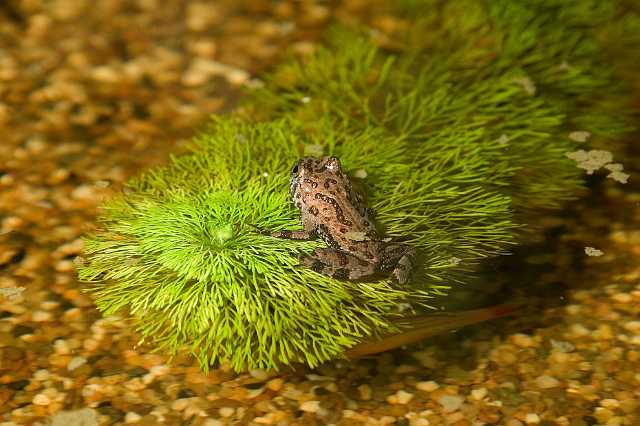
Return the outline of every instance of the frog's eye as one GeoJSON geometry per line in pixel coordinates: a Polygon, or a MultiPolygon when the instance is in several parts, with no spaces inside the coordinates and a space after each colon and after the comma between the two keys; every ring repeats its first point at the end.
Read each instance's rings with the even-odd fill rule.
{"type": "Polygon", "coordinates": [[[298,164],[296,164],[293,168],[291,172],[292,175],[296,175],[298,172],[298,164]]]}
{"type": "Polygon", "coordinates": [[[337,171],[341,169],[341,165],[339,159],[334,156],[330,156],[332,157],[328,157],[325,164],[325,168],[331,171],[337,171]]]}

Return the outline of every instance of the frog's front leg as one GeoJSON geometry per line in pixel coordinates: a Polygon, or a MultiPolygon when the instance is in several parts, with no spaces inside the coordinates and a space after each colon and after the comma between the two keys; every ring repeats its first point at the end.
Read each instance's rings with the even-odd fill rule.
{"type": "Polygon", "coordinates": [[[302,220],[303,230],[289,230],[271,231],[267,231],[266,234],[276,238],[280,238],[296,240],[309,240],[313,239],[316,235],[315,225],[312,221],[302,220]]]}
{"type": "Polygon", "coordinates": [[[376,273],[376,269],[375,265],[348,253],[337,249],[328,248],[324,249],[318,249],[311,255],[301,257],[301,264],[319,273],[330,276],[337,279],[343,279],[354,280],[366,277],[376,273]]]}
{"type": "Polygon", "coordinates": [[[269,235],[273,237],[280,238],[298,240],[311,240],[314,236],[314,232],[305,230],[282,230],[280,231],[275,231],[269,232],[269,235]]]}
{"type": "Polygon", "coordinates": [[[403,284],[407,283],[410,277],[413,267],[416,251],[414,247],[405,244],[393,243],[384,247],[381,258],[380,269],[384,272],[392,271],[392,275],[396,279],[398,283],[403,284]]]}

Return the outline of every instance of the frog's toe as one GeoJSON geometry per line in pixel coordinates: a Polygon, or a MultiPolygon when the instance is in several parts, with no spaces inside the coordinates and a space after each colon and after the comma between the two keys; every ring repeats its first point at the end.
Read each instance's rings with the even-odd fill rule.
{"type": "Polygon", "coordinates": [[[348,269],[344,268],[336,268],[332,273],[332,277],[336,279],[342,280],[351,279],[350,272],[348,269]]]}
{"type": "Polygon", "coordinates": [[[299,257],[300,265],[308,268],[314,271],[322,274],[326,266],[323,262],[314,257],[305,255],[300,255],[299,257]]]}
{"type": "Polygon", "coordinates": [[[405,284],[409,281],[411,274],[411,268],[406,264],[402,262],[399,262],[394,269],[392,273],[393,278],[400,284],[405,284]]]}

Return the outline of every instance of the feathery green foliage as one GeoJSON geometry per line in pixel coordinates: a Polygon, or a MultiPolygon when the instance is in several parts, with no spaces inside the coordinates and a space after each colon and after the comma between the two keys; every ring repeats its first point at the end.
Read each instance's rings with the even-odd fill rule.
{"type": "Polygon", "coordinates": [[[482,258],[505,253],[516,241],[523,222],[541,209],[554,208],[573,196],[580,183],[580,172],[564,154],[580,145],[566,136],[570,130],[586,130],[601,138],[625,129],[614,107],[599,100],[602,91],[610,91],[613,79],[593,32],[596,26],[616,18],[617,1],[459,1],[406,1],[399,12],[418,16],[405,31],[380,43],[375,34],[335,29],[327,46],[304,60],[286,63],[269,78],[265,87],[253,93],[242,114],[217,119],[196,138],[192,154],[173,158],[168,166],[147,171],[127,184],[127,192],[105,204],[101,231],[85,240],[86,263],[79,268],[80,279],[90,283],[99,308],[107,314],[128,309],[143,334],[171,353],[188,346],[203,368],[227,360],[238,370],[302,362],[312,366],[340,356],[344,349],[378,334],[395,330],[400,305],[427,306],[430,295],[445,293],[455,281],[463,281],[482,258]],[[281,240],[255,233],[255,227],[275,230],[299,228],[299,214],[290,203],[287,184],[291,167],[301,155],[338,155],[347,171],[366,171],[366,179],[353,178],[364,190],[383,235],[419,248],[419,265],[410,286],[400,287],[387,280],[358,283],[338,281],[298,266],[296,256],[323,246],[322,242],[281,240]],[[581,126],[594,116],[601,117],[593,128],[581,126]]]}

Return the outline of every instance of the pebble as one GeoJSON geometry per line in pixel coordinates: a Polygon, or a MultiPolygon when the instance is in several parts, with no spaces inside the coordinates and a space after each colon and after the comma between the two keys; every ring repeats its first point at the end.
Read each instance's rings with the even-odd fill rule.
{"type": "Polygon", "coordinates": [[[568,353],[573,351],[575,350],[575,346],[571,343],[566,341],[560,341],[552,339],[551,338],[550,342],[553,348],[554,349],[564,353],[568,353]]]}
{"type": "Polygon", "coordinates": [[[53,318],[53,314],[49,312],[43,311],[37,310],[39,311],[34,311],[32,314],[32,321],[37,322],[48,322],[52,320],[53,318]]]}
{"type": "Polygon", "coordinates": [[[620,406],[620,402],[618,400],[609,398],[608,399],[604,399],[600,401],[600,405],[603,407],[610,409],[615,409],[619,407],[620,406]]]}
{"type": "Polygon", "coordinates": [[[532,338],[531,336],[525,334],[519,333],[517,333],[510,338],[513,342],[513,343],[520,347],[531,347],[535,346],[535,342],[532,338]]]}
{"type": "Polygon", "coordinates": [[[80,185],[74,189],[71,193],[71,198],[78,200],[95,200],[97,191],[96,193],[97,188],[92,185],[80,185]]]}
{"type": "Polygon", "coordinates": [[[235,408],[229,407],[221,407],[218,411],[221,416],[227,418],[228,418],[234,415],[235,411],[235,408]]]}
{"type": "Polygon", "coordinates": [[[171,409],[178,411],[182,411],[188,407],[189,403],[189,398],[182,398],[175,400],[171,405],[171,409]]]}
{"type": "Polygon", "coordinates": [[[300,410],[307,412],[316,413],[320,410],[320,401],[314,400],[309,400],[311,401],[306,401],[300,404],[300,410]]]}
{"type": "Polygon", "coordinates": [[[488,392],[486,388],[482,387],[483,388],[477,388],[472,390],[471,392],[471,396],[474,400],[478,401],[482,400],[486,396],[488,392]]]}
{"type": "Polygon", "coordinates": [[[32,400],[33,404],[41,406],[46,406],[50,404],[51,403],[51,399],[46,395],[42,393],[38,393],[40,394],[36,394],[32,400]]]}
{"type": "Polygon", "coordinates": [[[417,389],[423,391],[427,392],[431,392],[439,388],[439,384],[434,381],[423,381],[417,383],[416,386],[417,389]]]}
{"type": "Polygon", "coordinates": [[[547,389],[557,387],[560,383],[558,380],[553,377],[547,375],[543,375],[536,378],[535,382],[537,386],[543,389],[547,389]]]}
{"type": "Polygon", "coordinates": [[[598,328],[594,331],[593,335],[596,339],[607,340],[613,339],[615,336],[613,332],[613,330],[611,326],[607,324],[602,324],[598,326],[598,328]]]}
{"type": "Polygon", "coordinates": [[[93,409],[86,408],[68,411],[62,411],[58,412],[52,416],[50,426],[96,426],[99,424],[96,413],[93,409]]]}
{"type": "Polygon", "coordinates": [[[160,365],[156,365],[152,366],[149,370],[149,374],[153,376],[158,377],[166,375],[170,370],[170,369],[167,365],[161,364],[160,365]]]}
{"type": "Polygon", "coordinates": [[[587,336],[591,334],[591,331],[583,325],[578,323],[570,325],[570,331],[572,335],[576,337],[580,337],[587,336]]]}
{"type": "Polygon", "coordinates": [[[33,376],[34,380],[40,381],[44,381],[49,379],[50,378],[50,374],[48,370],[44,369],[40,369],[35,372],[33,376]]]}
{"type": "Polygon", "coordinates": [[[250,376],[260,381],[264,381],[268,380],[270,376],[265,370],[261,369],[253,369],[249,371],[250,376]]]}
{"type": "Polygon", "coordinates": [[[135,423],[141,420],[142,418],[143,417],[135,412],[127,412],[124,418],[126,424],[127,423],[135,423]]]}
{"type": "Polygon", "coordinates": [[[372,390],[370,386],[366,384],[365,384],[358,386],[358,390],[360,399],[365,400],[370,400],[372,396],[372,390]]]}
{"type": "Polygon", "coordinates": [[[59,339],[55,340],[53,345],[54,349],[54,351],[58,354],[69,354],[71,351],[70,347],[64,339],[59,339]]]}
{"type": "Polygon", "coordinates": [[[279,391],[283,386],[285,382],[282,378],[275,378],[270,380],[269,380],[266,385],[267,388],[273,391],[279,391]]]}
{"type": "Polygon", "coordinates": [[[538,414],[532,413],[528,413],[525,417],[525,422],[528,424],[536,424],[540,422],[540,418],[538,414]]]}
{"type": "Polygon", "coordinates": [[[87,363],[87,359],[81,356],[77,356],[72,358],[67,366],[68,371],[72,371],[87,363]]]}
{"type": "Polygon", "coordinates": [[[633,299],[633,298],[630,294],[626,293],[617,293],[612,296],[612,299],[616,302],[625,304],[630,303],[633,299]]]}
{"type": "Polygon", "coordinates": [[[440,397],[438,402],[442,405],[444,412],[451,412],[459,410],[462,406],[464,400],[462,397],[455,395],[444,395],[440,397]]]}
{"type": "Polygon", "coordinates": [[[623,328],[631,332],[640,334],[640,321],[634,321],[629,321],[623,324],[623,328]]]}
{"type": "Polygon", "coordinates": [[[414,394],[407,392],[403,390],[399,390],[394,394],[388,396],[386,400],[391,404],[399,404],[403,405],[408,403],[413,399],[414,395],[414,394]]]}

